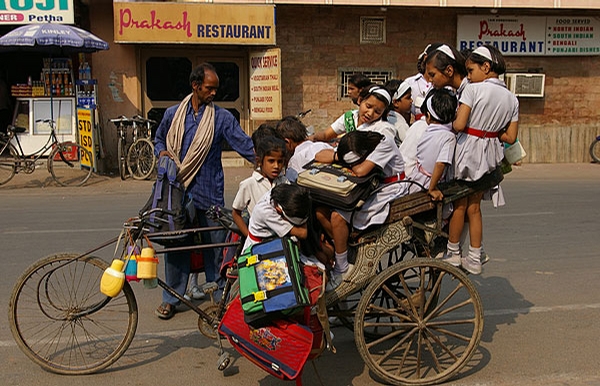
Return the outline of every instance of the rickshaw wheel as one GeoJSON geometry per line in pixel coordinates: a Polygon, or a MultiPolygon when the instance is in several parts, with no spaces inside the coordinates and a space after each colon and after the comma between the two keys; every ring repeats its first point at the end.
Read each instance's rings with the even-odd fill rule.
{"type": "Polygon", "coordinates": [[[483,307],[476,287],[461,270],[442,261],[430,258],[415,258],[390,267],[378,275],[365,290],[356,310],[355,323],[355,341],[360,355],[373,373],[386,382],[395,385],[429,385],[446,381],[466,365],[478,347],[483,330],[483,307]]]}

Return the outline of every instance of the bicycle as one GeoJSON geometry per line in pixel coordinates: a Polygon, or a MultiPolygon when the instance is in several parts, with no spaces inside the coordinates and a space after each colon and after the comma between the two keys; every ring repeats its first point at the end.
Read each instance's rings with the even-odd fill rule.
{"type": "Polygon", "coordinates": [[[38,150],[31,154],[25,154],[21,145],[19,138],[16,134],[27,132],[25,128],[9,125],[6,134],[0,132],[0,185],[7,183],[19,172],[30,174],[43,162],[42,158],[47,155],[47,168],[53,179],[61,186],[81,186],[89,179],[92,173],[92,165],[93,159],[90,151],[76,143],[71,141],[61,142],[57,138],[54,121],[48,119],[44,120],[39,120],[35,122],[49,125],[50,131],[47,142],[38,150]]]}
{"type": "Polygon", "coordinates": [[[120,179],[125,180],[128,175],[137,180],[142,180],[148,178],[153,172],[156,162],[156,158],[154,155],[154,147],[150,139],[152,126],[157,125],[155,121],[137,115],[132,118],[128,118],[124,116],[109,120],[117,127],[118,137],[117,152],[120,179]],[[132,141],[131,145],[127,145],[127,132],[128,127],[132,127],[132,141]]]}
{"type": "Polygon", "coordinates": [[[589,152],[594,162],[599,163],[600,163],[600,135],[598,135],[595,139],[590,146],[589,152]]]}

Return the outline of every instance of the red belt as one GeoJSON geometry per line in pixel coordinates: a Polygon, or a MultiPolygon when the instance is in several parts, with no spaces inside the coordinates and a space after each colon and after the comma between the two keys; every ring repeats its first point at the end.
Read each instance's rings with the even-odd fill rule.
{"type": "Polygon", "coordinates": [[[493,132],[481,130],[473,128],[466,128],[463,133],[481,138],[497,138],[499,133],[497,132],[493,132]]]}
{"type": "Polygon", "coordinates": [[[422,114],[419,114],[415,115],[415,121],[418,121],[425,115],[421,113],[422,114]]]}
{"type": "Polygon", "coordinates": [[[403,180],[405,179],[405,173],[403,172],[401,173],[399,173],[393,176],[386,177],[383,179],[383,183],[387,184],[403,180]]]}
{"type": "Polygon", "coordinates": [[[252,241],[259,243],[262,242],[262,238],[256,237],[258,236],[252,235],[249,231],[248,236],[252,241]]]}

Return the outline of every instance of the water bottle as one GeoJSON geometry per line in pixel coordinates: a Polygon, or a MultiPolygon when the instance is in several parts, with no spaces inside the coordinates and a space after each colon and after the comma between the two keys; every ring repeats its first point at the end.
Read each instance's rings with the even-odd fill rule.
{"type": "Polygon", "coordinates": [[[123,271],[124,263],[122,260],[114,259],[110,267],[106,268],[106,269],[101,279],[100,285],[100,289],[103,294],[110,297],[114,297],[118,295],[122,289],[125,281],[125,275],[123,271]]]}

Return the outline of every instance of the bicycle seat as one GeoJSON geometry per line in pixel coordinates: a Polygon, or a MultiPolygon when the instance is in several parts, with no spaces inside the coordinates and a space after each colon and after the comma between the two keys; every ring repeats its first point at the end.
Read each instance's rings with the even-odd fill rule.
{"type": "Polygon", "coordinates": [[[10,126],[9,125],[8,130],[14,133],[23,133],[29,130],[23,127],[14,126],[10,126]]]}

